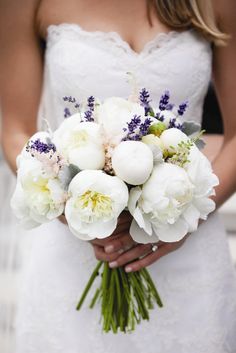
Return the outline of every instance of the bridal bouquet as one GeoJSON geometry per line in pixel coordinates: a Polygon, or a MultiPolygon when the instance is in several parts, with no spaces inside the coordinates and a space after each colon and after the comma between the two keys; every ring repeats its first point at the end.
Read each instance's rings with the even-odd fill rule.
{"type": "MultiPolygon", "coordinates": [[[[210,198],[218,182],[209,162],[199,149],[202,144],[200,126],[193,122],[184,121],[183,116],[187,107],[186,102],[176,106],[170,102],[170,95],[168,91],[164,92],[157,107],[152,106],[149,93],[143,88],[140,93],[127,99],[116,97],[109,98],[101,102],[90,96],[85,104],[79,104],[73,97],[63,97],[77,112],[71,115],[69,107],[65,108],[65,119],[56,131],[39,132],[32,136],[17,159],[18,171],[16,189],[11,202],[16,215],[24,226],[30,228],[52,220],[64,214],[71,232],[77,237],[86,241],[96,238],[105,238],[110,236],[116,228],[119,216],[123,210],[129,210],[133,218],[130,229],[130,234],[137,243],[175,242],[197,229],[199,219],[206,219],[208,214],[214,210],[215,204],[210,198]]],[[[98,262],[76,308],[80,309],[96,277],[101,274],[101,282],[94,295],[90,304],[91,309],[97,301],[101,301],[101,314],[104,332],[130,331],[135,329],[135,324],[149,319],[149,310],[156,304],[161,307],[162,302],[147,269],[132,273],[126,273],[123,268],[111,269],[107,263],[98,262]]]]}

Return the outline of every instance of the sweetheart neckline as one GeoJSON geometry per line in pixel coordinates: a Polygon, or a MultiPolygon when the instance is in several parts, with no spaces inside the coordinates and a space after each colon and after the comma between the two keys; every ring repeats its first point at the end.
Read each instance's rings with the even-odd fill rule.
{"type": "Polygon", "coordinates": [[[146,42],[142,49],[138,52],[132,48],[130,44],[124,39],[122,37],[118,32],[112,31],[107,32],[98,30],[92,31],[88,31],[84,29],[79,24],[73,23],[61,23],[59,24],[50,24],[47,28],[47,35],[46,39],[48,42],[52,30],[53,31],[60,32],[64,29],[68,30],[74,28],[77,32],[90,37],[99,38],[103,38],[110,41],[114,43],[118,46],[123,48],[126,52],[136,57],[140,57],[151,52],[153,48],[159,49],[166,43],[186,33],[190,33],[195,30],[192,28],[182,31],[171,30],[167,32],[158,32],[153,38],[146,42]]]}

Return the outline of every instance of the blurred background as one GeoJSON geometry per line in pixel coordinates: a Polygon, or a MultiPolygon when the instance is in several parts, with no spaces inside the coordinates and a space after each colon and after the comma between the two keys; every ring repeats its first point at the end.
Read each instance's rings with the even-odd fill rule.
{"type": "MultiPolygon", "coordinates": [[[[27,257],[30,247],[30,239],[27,239],[27,234],[22,234],[19,228],[17,227],[9,206],[10,197],[14,189],[15,178],[4,160],[2,151],[0,148],[0,200],[4,200],[4,204],[0,206],[0,353],[14,353],[14,320],[17,309],[17,297],[21,282],[22,270],[25,264],[27,267],[27,257]]],[[[209,135],[208,137],[207,154],[213,159],[221,147],[222,141],[223,127],[219,107],[212,86],[210,86],[204,105],[204,110],[203,127],[209,135]]],[[[231,199],[227,201],[219,211],[226,227],[232,258],[236,266],[236,194],[231,199]]]]}

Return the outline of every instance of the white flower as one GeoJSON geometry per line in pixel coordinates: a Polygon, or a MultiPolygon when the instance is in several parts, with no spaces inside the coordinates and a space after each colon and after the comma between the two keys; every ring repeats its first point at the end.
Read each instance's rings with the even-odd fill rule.
{"type": "MultiPolygon", "coordinates": [[[[131,226],[130,233],[134,240],[138,242],[145,243],[154,242],[160,240],[167,242],[173,242],[181,239],[189,232],[189,225],[184,217],[190,206],[193,198],[194,186],[191,182],[185,170],[175,165],[163,163],[155,167],[149,180],[143,185],[142,189],[138,187],[130,190],[129,209],[134,218],[131,226]]],[[[190,221],[192,215],[188,215],[190,221]]]]}
{"type": "Polygon", "coordinates": [[[108,175],[101,171],[87,170],[79,173],[74,177],[69,186],[70,199],[66,202],[65,212],[66,218],[70,229],[73,234],[83,240],[88,240],[96,238],[104,238],[110,236],[116,228],[118,216],[124,209],[127,205],[128,199],[128,189],[124,182],[117,177],[108,175]]]}
{"type": "Polygon", "coordinates": [[[191,181],[195,185],[194,192],[194,196],[193,203],[194,207],[198,210],[199,214],[199,218],[206,219],[208,214],[215,210],[215,204],[213,200],[208,197],[215,195],[214,187],[215,187],[219,184],[219,180],[217,176],[213,173],[211,165],[209,161],[197,147],[193,146],[190,151],[188,158],[189,162],[184,165],[184,167],[191,181]]]}
{"type": "Polygon", "coordinates": [[[127,183],[133,185],[139,185],[144,183],[149,177],[152,171],[153,167],[153,155],[151,149],[147,145],[142,142],[138,141],[123,141],[115,148],[113,153],[112,160],[112,166],[117,176],[127,183]]]}
{"type": "Polygon", "coordinates": [[[32,160],[26,159],[21,161],[21,164],[18,172],[16,189],[11,200],[11,206],[16,215],[24,226],[28,228],[36,226],[56,218],[62,214],[64,210],[64,206],[66,195],[57,178],[52,178],[44,171],[41,163],[33,158],[32,160]]]}
{"type": "Polygon", "coordinates": [[[160,138],[156,136],[153,134],[149,134],[142,137],[142,142],[148,145],[153,145],[157,146],[161,149],[163,149],[163,144],[160,138]]]}
{"type": "Polygon", "coordinates": [[[189,139],[187,135],[185,134],[180,130],[176,128],[171,128],[166,130],[161,134],[160,139],[165,150],[167,150],[170,154],[174,152],[178,147],[179,143],[189,141],[189,139]]]}
{"type": "Polygon", "coordinates": [[[100,126],[96,123],[92,122],[80,122],[80,114],[76,114],[66,119],[65,119],[58,129],[54,132],[54,136],[53,140],[59,152],[67,159],[69,164],[73,164],[77,166],[80,170],[87,169],[101,169],[104,167],[105,159],[105,155],[103,143],[103,139],[100,126]]]}
{"type": "Polygon", "coordinates": [[[35,220],[31,217],[30,207],[28,205],[27,200],[27,196],[22,187],[20,182],[18,180],[16,186],[16,187],[13,195],[11,199],[11,207],[15,215],[20,222],[21,226],[26,229],[31,229],[40,225],[42,223],[35,220]]]}
{"type": "Polygon", "coordinates": [[[142,137],[142,142],[146,144],[152,150],[153,154],[154,163],[159,163],[163,161],[163,154],[162,152],[164,149],[163,143],[159,137],[152,134],[148,134],[148,135],[142,137]]]}
{"type": "Polygon", "coordinates": [[[127,125],[135,115],[140,117],[141,121],[145,121],[145,112],[143,107],[138,103],[127,100],[122,98],[116,97],[112,97],[105,100],[97,109],[96,116],[98,123],[102,125],[105,133],[107,143],[118,144],[126,134],[123,129],[128,127],[127,125]]]}

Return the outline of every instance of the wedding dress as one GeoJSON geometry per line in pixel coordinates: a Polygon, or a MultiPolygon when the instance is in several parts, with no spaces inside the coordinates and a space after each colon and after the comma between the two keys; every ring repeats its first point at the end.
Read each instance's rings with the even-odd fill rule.
{"type": "MultiPolygon", "coordinates": [[[[164,307],[152,309],[150,321],[141,323],[133,334],[105,334],[101,332],[99,305],[92,310],[87,307],[89,299],[79,313],[75,309],[78,299],[96,263],[91,245],[74,237],[65,225],[56,220],[32,231],[33,244],[25,275],[17,323],[17,353],[119,353],[127,351],[139,353],[236,353],[236,281],[224,230],[218,216],[215,212],[188,239],[180,249],[162,258],[149,268],[164,303],[164,307]]],[[[158,104],[158,100],[165,89],[170,89],[172,101],[178,103],[188,99],[190,105],[184,118],[201,122],[203,103],[211,75],[211,61],[212,57],[210,44],[193,30],[178,32],[172,31],[166,34],[159,34],[145,46],[141,53],[136,53],[117,33],[89,32],[74,24],[49,25],[46,48],[44,85],[39,114],[39,128],[43,118],[47,119],[54,130],[62,121],[65,104],[62,97],[66,95],[74,96],[80,101],[91,95],[103,99],[110,96],[128,97],[132,89],[127,81],[127,72],[132,72],[140,88],[146,87],[151,93],[153,104],[158,104]]]]}

